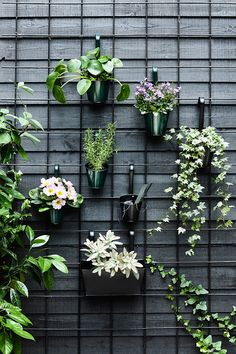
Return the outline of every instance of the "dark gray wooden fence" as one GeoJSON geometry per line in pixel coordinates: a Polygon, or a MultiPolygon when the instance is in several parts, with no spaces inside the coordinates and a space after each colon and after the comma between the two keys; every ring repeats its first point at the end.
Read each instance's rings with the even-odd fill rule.
{"type": "MultiPolygon", "coordinates": [[[[88,230],[104,231],[112,227],[127,244],[127,228],[118,221],[118,197],[128,191],[128,163],[135,163],[135,191],[144,182],[154,182],[146,200],[146,208],[141,216],[141,220],[136,226],[136,247],[141,258],[150,253],[163,264],[176,266],[180,272],[185,273],[196,283],[201,283],[210,290],[209,305],[213,311],[227,313],[235,302],[236,295],[235,266],[235,229],[228,231],[217,231],[209,219],[194,258],[186,258],[184,239],[177,236],[176,223],[172,222],[169,230],[149,238],[144,230],[155,225],[155,221],[161,218],[171,202],[163,197],[163,191],[171,182],[170,176],[175,170],[174,162],[178,154],[172,145],[147,138],[142,118],[134,107],[134,87],[144,76],[151,78],[151,66],[159,66],[159,80],[171,80],[182,86],[180,105],[170,117],[169,128],[183,125],[198,127],[198,115],[197,102],[199,95],[206,98],[206,125],[210,124],[216,127],[230,144],[227,153],[231,162],[235,164],[236,136],[235,124],[236,42],[235,38],[236,18],[236,3],[232,0],[194,1],[168,0],[160,2],[156,0],[68,0],[63,3],[58,0],[0,0],[0,58],[5,57],[1,63],[0,86],[0,106],[8,106],[13,110],[19,110],[12,81],[24,81],[36,91],[34,97],[27,100],[29,108],[45,127],[45,131],[39,134],[41,143],[36,146],[28,145],[30,160],[25,163],[17,159],[17,165],[25,174],[22,186],[25,193],[38,184],[41,177],[53,173],[53,164],[59,163],[64,177],[72,180],[86,199],[82,209],[66,215],[63,227],[52,228],[44,218],[35,213],[33,223],[38,231],[52,234],[50,241],[51,252],[61,254],[67,258],[70,270],[68,277],[58,273],[56,288],[49,294],[41,290],[33,282],[30,300],[26,301],[25,307],[34,324],[32,332],[37,338],[37,343],[25,343],[24,354],[158,354],[182,354],[197,353],[194,343],[178,326],[167,302],[164,298],[166,287],[159,277],[147,274],[145,296],[130,298],[86,298],[83,294],[79,275],[80,247],[88,234],[88,230]],[[103,53],[109,53],[124,60],[125,67],[115,72],[120,79],[130,83],[132,90],[131,99],[121,105],[113,101],[113,92],[107,105],[95,109],[85,99],[80,100],[73,85],[67,87],[69,98],[68,105],[58,105],[46,91],[45,81],[48,71],[58,59],[76,57],[94,47],[94,35],[98,32],[103,36],[101,45],[103,53]],[[112,162],[104,191],[94,194],[87,187],[83,158],[81,154],[83,132],[88,127],[103,127],[109,121],[117,121],[118,130],[117,140],[120,150],[112,162]]],[[[214,193],[211,187],[211,177],[206,175],[203,179],[206,185],[206,194],[214,193]]],[[[234,164],[228,179],[235,183],[236,170],[234,164]]],[[[208,205],[211,211],[213,200],[209,198],[208,205]]],[[[230,347],[229,354],[235,353],[235,348],[230,347]]],[[[236,194],[235,187],[231,193],[236,194]]]]}

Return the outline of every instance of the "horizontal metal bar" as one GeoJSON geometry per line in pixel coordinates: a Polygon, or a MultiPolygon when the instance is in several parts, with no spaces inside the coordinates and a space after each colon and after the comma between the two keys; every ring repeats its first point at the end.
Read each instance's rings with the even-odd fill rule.
{"type": "MultiPolygon", "coordinates": [[[[55,3],[35,2],[31,2],[30,5],[61,6],[61,5],[65,6],[72,5],[82,5],[84,6],[89,5],[93,6],[98,5],[129,5],[146,5],[147,3],[145,2],[140,2],[136,3],[128,2],[127,1],[123,2],[115,3],[115,0],[108,2],[98,2],[100,3],[89,2],[83,3],[85,2],[59,2],[55,3]]],[[[208,2],[190,1],[183,2],[179,3],[180,7],[182,5],[231,5],[236,5],[236,2],[213,2],[210,0],[208,2]]],[[[158,3],[154,1],[155,2],[148,2],[148,6],[149,5],[178,5],[178,2],[174,3],[170,1],[158,1],[158,3]]],[[[14,1],[8,2],[6,1],[1,3],[7,5],[11,4],[24,5],[26,4],[29,5],[29,2],[12,2],[14,1]]]]}
{"type": "MultiPolygon", "coordinates": [[[[61,106],[63,105],[58,103],[53,99],[30,99],[28,98],[23,101],[29,102],[51,102],[59,105],[61,106]]],[[[128,104],[134,104],[135,102],[135,100],[131,98],[132,99],[128,99],[122,103],[116,102],[116,99],[109,99],[109,101],[105,104],[113,104],[114,100],[116,103],[116,105],[125,105],[125,103],[128,104]],[[126,102],[129,101],[129,103],[126,102]]],[[[236,97],[235,99],[231,98],[215,98],[209,97],[211,98],[205,97],[205,102],[210,101],[236,101],[236,97]]],[[[67,103],[75,103],[79,105],[80,103],[80,101],[88,103],[90,105],[92,104],[85,99],[81,99],[83,100],[77,99],[79,100],[67,100],[67,103]]],[[[22,104],[19,99],[15,100],[14,98],[0,98],[0,101],[7,101],[11,102],[12,101],[22,105],[22,104]]],[[[194,101],[196,106],[196,97],[192,98],[176,98],[177,101],[194,101]]]]}

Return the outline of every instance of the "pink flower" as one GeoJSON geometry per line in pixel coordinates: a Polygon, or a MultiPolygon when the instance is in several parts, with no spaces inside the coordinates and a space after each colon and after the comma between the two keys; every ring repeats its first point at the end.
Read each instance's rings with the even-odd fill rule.
{"type": "Polygon", "coordinates": [[[57,210],[60,210],[65,204],[65,200],[58,198],[52,201],[52,207],[57,210]]]}
{"type": "Polygon", "coordinates": [[[49,180],[49,179],[42,178],[41,180],[41,184],[40,187],[42,188],[47,187],[51,184],[49,180]]]}
{"type": "Polygon", "coordinates": [[[60,186],[56,189],[56,194],[58,198],[65,199],[67,198],[67,192],[65,188],[60,186]]]}
{"type": "Polygon", "coordinates": [[[43,189],[43,193],[48,196],[52,196],[56,194],[56,189],[54,185],[50,185],[48,186],[43,189]]]}

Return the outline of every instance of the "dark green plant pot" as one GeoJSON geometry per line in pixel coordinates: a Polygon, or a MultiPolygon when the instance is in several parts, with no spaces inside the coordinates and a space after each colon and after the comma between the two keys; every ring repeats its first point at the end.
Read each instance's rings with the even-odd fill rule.
{"type": "Polygon", "coordinates": [[[51,209],[50,212],[50,219],[52,224],[57,225],[61,224],[61,223],[63,219],[63,212],[60,208],[60,210],[51,209]]]}
{"type": "Polygon", "coordinates": [[[108,169],[108,165],[105,165],[103,170],[101,170],[97,171],[90,168],[88,164],[86,164],[86,169],[88,181],[88,185],[93,189],[99,189],[103,188],[107,174],[108,169]]]}
{"type": "Polygon", "coordinates": [[[165,134],[167,128],[168,118],[169,114],[157,113],[147,113],[149,114],[145,114],[146,129],[148,133],[152,136],[161,136],[165,134]]]}
{"type": "Polygon", "coordinates": [[[92,83],[88,91],[87,92],[88,100],[93,103],[103,103],[107,101],[108,97],[110,82],[108,81],[102,81],[98,80],[93,82],[92,83]]]}

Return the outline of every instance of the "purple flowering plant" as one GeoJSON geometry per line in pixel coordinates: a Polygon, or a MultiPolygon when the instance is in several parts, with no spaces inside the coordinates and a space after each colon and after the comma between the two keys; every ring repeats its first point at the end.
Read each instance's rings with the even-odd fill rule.
{"type": "Polygon", "coordinates": [[[174,109],[177,104],[177,96],[180,91],[181,87],[174,87],[174,85],[169,82],[162,83],[158,84],[154,84],[146,78],[136,86],[135,97],[136,95],[136,102],[135,106],[142,114],[153,113],[161,113],[166,114],[174,109]]]}

